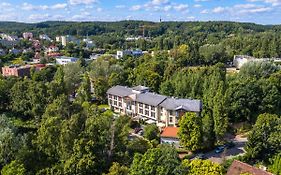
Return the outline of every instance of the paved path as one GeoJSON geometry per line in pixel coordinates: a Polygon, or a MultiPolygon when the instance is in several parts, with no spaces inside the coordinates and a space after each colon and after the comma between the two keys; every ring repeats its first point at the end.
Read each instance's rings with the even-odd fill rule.
{"type": "Polygon", "coordinates": [[[246,152],[245,151],[244,148],[247,141],[247,138],[243,138],[238,136],[231,140],[232,141],[235,143],[235,147],[228,149],[221,153],[215,153],[215,151],[214,150],[205,154],[205,157],[210,160],[214,162],[221,163],[222,163],[224,159],[229,159],[235,156],[242,155],[246,152]]]}

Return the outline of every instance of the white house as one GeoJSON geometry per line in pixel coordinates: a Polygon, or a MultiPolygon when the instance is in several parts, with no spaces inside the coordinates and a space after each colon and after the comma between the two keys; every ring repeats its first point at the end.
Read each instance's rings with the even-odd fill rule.
{"type": "Polygon", "coordinates": [[[141,56],[143,55],[143,51],[139,50],[124,50],[122,51],[117,51],[117,59],[120,59],[126,56],[132,56],[136,57],[141,56]]]}
{"type": "Polygon", "coordinates": [[[162,130],[160,138],[160,143],[163,144],[168,144],[173,145],[177,147],[179,147],[180,146],[178,134],[179,128],[177,127],[166,127],[162,130]]]}
{"type": "Polygon", "coordinates": [[[65,65],[69,63],[76,63],[78,60],[78,58],[70,57],[63,56],[56,58],[56,63],[60,65],[65,65]]]}

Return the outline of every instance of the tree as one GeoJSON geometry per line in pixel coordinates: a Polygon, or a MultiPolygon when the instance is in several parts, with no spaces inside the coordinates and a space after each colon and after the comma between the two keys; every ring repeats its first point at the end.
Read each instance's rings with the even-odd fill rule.
{"type": "Polygon", "coordinates": [[[279,116],[272,114],[266,114],[266,113],[258,116],[258,118],[249,135],[245,150],[246,150],[246,157],[250,159],[261,160],[266,160],[281,151],[280,142],[281,144],[281,120],[279,116]]]}
{"type": "Polygon", "coordinates": [[[179,135],[181,145],[185,147],[189,150],[191,151],[195,151],[201,149],[202,147],[202,121],[200,117],[194,113],[188,112],[190,113],[186,113],[185,116],[182,117],[179,123],[179,127],[180,126],[178,135],[179,135]]]}
{"type": "Polygon", "coordinates": [[[151,140],[149,141],[155,140],[159,141],[160,135],[158,127],[155,125],[152,124],[150,125],[145,126],[144,131],[144,137],[149,140],[151,140]]]}
{"type": "Polygon", "coordinates": [[[138,174],[147,175],[156,175],[154,174],[161,175],[172,175],[177,173],[174,171],[178,165],[180,165],[180,161],[178,157],[178,155],[175,149],[174,148],[167,145],[160,145],[162,146],[153,149],[149,149],[144,155],[138,154],[137,153],[134,157],[133,163],[131,165],[129,174],[132,175],[140,175],[138,174]]]}
{"type": "Polygon", "coordinates": [[[280,153],[276,155],[275,155],[271,161],[271,165],[270,168],[271,172],[272,172],[277,175],[281,175],[281,153],[280,153]]]}
{"type": "Polygon", "coordinates": [[[77,92],[77,96],[76,100],[81,104],[83,104],[83,102],[90,102],[91,98],[91,84],[90,79],[87,73],[85,73],[81,84],[77,92]]]}
{"type": "Polygon", "coordinates": [[[115,162],[114,162],[110,168],[109,171],[110,172],[105,175],[127,175],[129,171],[129,168],[125,166],[121,166],[119,163],[115,162]]]}
{"type": "Polygon", "coordinates": [[[69,93],[67,94],[74,94],[74,93],[79,86],[81,82],[81,76],[83,72],[83,69],[79,63],[72,63],[64,66],[63,70],[64,74],[64,80],[67,92],[69,93]]]}
{"type": "Polygon", "coordinates": [[[4,175],[24,175],[26,174],[26,170],[24,166],[24,165],[17,161],[12,161],[11,163],[3,167],[2,171],[1,169],[1,174],[4,175]]]}
{"type": "Polygon", "coordinates": [[[209,160],[208,160],[195,159],[191,161],[187,160],[183,160],[182,165],[183,169],[187,169],[185,170],[187,171],[182,174],[189,175],[223,175],[223,167],[220,165],[216,163],[214,163],[209,160]]]}

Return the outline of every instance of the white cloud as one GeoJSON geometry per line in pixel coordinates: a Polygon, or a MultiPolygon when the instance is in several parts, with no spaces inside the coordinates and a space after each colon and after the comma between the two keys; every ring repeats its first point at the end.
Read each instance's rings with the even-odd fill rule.
{"type": "Polygon", "coordinates": [[[259,2],[268,3],[272,5],[273,6],[277,6],[281,5],[281,0],[246,0],[249,2],[259,2]]]}
{"type": "Polygon", "coordinates": [[[32,14],[28,17],[29,19],[30,20],[35,22],[40,21],[47,21],[51,16],[48,14],[32,14]]]}
{"type": "Polygon", "coordinates": [[[23,2],[22,9],[27,11],[36,10],[47,10],[49,7],[46,5],[42,5],[36,6],[25,2],[24,4],[23,2]]]}
{"type": "Polygon", "coordinates": [[[203,10],[199,13],[204,14],[208,14],[210,12],[206,9],[203,10]]]}
{"type": "Polygon", "coordinates": [[[69,0],[69,3],[72,5],[78,5],[82,4],[87,5],[91,4],[96,3],[99,1],[97,0],[69,0]]]}
{"type": "Polygon", "coordinates": [[[97,8],[97,12],[102,12],[104,10],[101,8],[97,8]]]}
{"type": "Polygon", "coordinates": [[[186,4],[178,4],[180,5],[175,5],[174,8],[175,10],[180,11],[186,11],[188,9],[188,5],[186,4]]]}
{"type": "Polygon", "coordinates": [[[131,7],[130,10],[135,11],[137,11],[141,9],[143,7],[140,5],[135,5],[131,7]]]}
{"type": "Polygon", "coordinates": [[[203,6],[200,4],[196,4],[192,6],[195,8],[201,8],[203,6]]]}
{"type": "Polygon", "coordinates": [[[115,8],[120,9],[126,8],[126,6],[124,5],[116,5],[115,8]]]}
{"type": "Polygon", "coordinates": [[[166,4],[170,1],[166,0],[152,0],[151,3],[151,4],[158,5],[166,4]]]}
{"type": "Polygon", "coordinates": [[[58,3],[60,4],[56,4],[50,7],[53,9],[63,9],[67,7],[67,4],[65,3],[58,3]]]}
{"type": "Polygon", "coordinates": [[[214,13],[222,13],[226,11],[226,8],[222,7],[220,7],[220,6],[215,8],[211,11],[214,13]]]}

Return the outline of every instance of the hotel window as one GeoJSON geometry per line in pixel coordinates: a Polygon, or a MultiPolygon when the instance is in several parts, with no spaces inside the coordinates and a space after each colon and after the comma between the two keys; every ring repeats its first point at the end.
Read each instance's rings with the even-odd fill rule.
{"type": "Polygon", "coordinates": [[[110,98],[109,102],[111,106],[112,104],[112,100],[110,98]]]}
{"type": "Polygon", "coordinates": [[[139,109],[139,113],[142,114],[143,114],[143,109],[139,109]]]}
{"type": "Polygon", "coordinates": [[[155,118],[155,112],[151,112],[151,117],[155,118]]]}
{"type": "Polygon", "coordinates": [[[122,107],[122,103],[120,101],[119,103],[119,107],[122,107]]]}
{"type": "Polygon", "coordinates": [[[155,107],[153,106],[151,106],[151,111],[155,111],[155,107]]]}
{"type": "Polygon", "coordinates": [[[118,100],[121,101],[122,101],[122,97],[118,97],[118,100]]]}
{"type": "Polygon", "coordinates": [[[114,105],[117,106],[117,101],[114,101],[114,105]]]}
{"type": "Polygon", "coordinates": [[[112,97],[112,95],[109,95],[110,100],[112,97]]]}
{"type": "Polygon", "coordinates": [[[145,115],[148,116],[149,116],[149,111],[147,110],[145,110],[145,115]]]}
{"type": "Polygon", "coordinates": [[[145,107],[145,109],[148,109],[149,107],[150,106],[146,104],[145,107]]]}
{"type": "Polygon", "coordinates": [[[172,123],[173,123],[173,117],[169,117],[169,122],[172,123]]]}
{"type": "Polygon", "coordinates": [[[114,100],[117,100],[117,96],[114,96],[114,100]]]}
{"type": "Polygon", "coordinates": [[[139,103],[139,107],[141,107],[142,109],[143,105],[142,103],[141,103],[139,103]]]}

